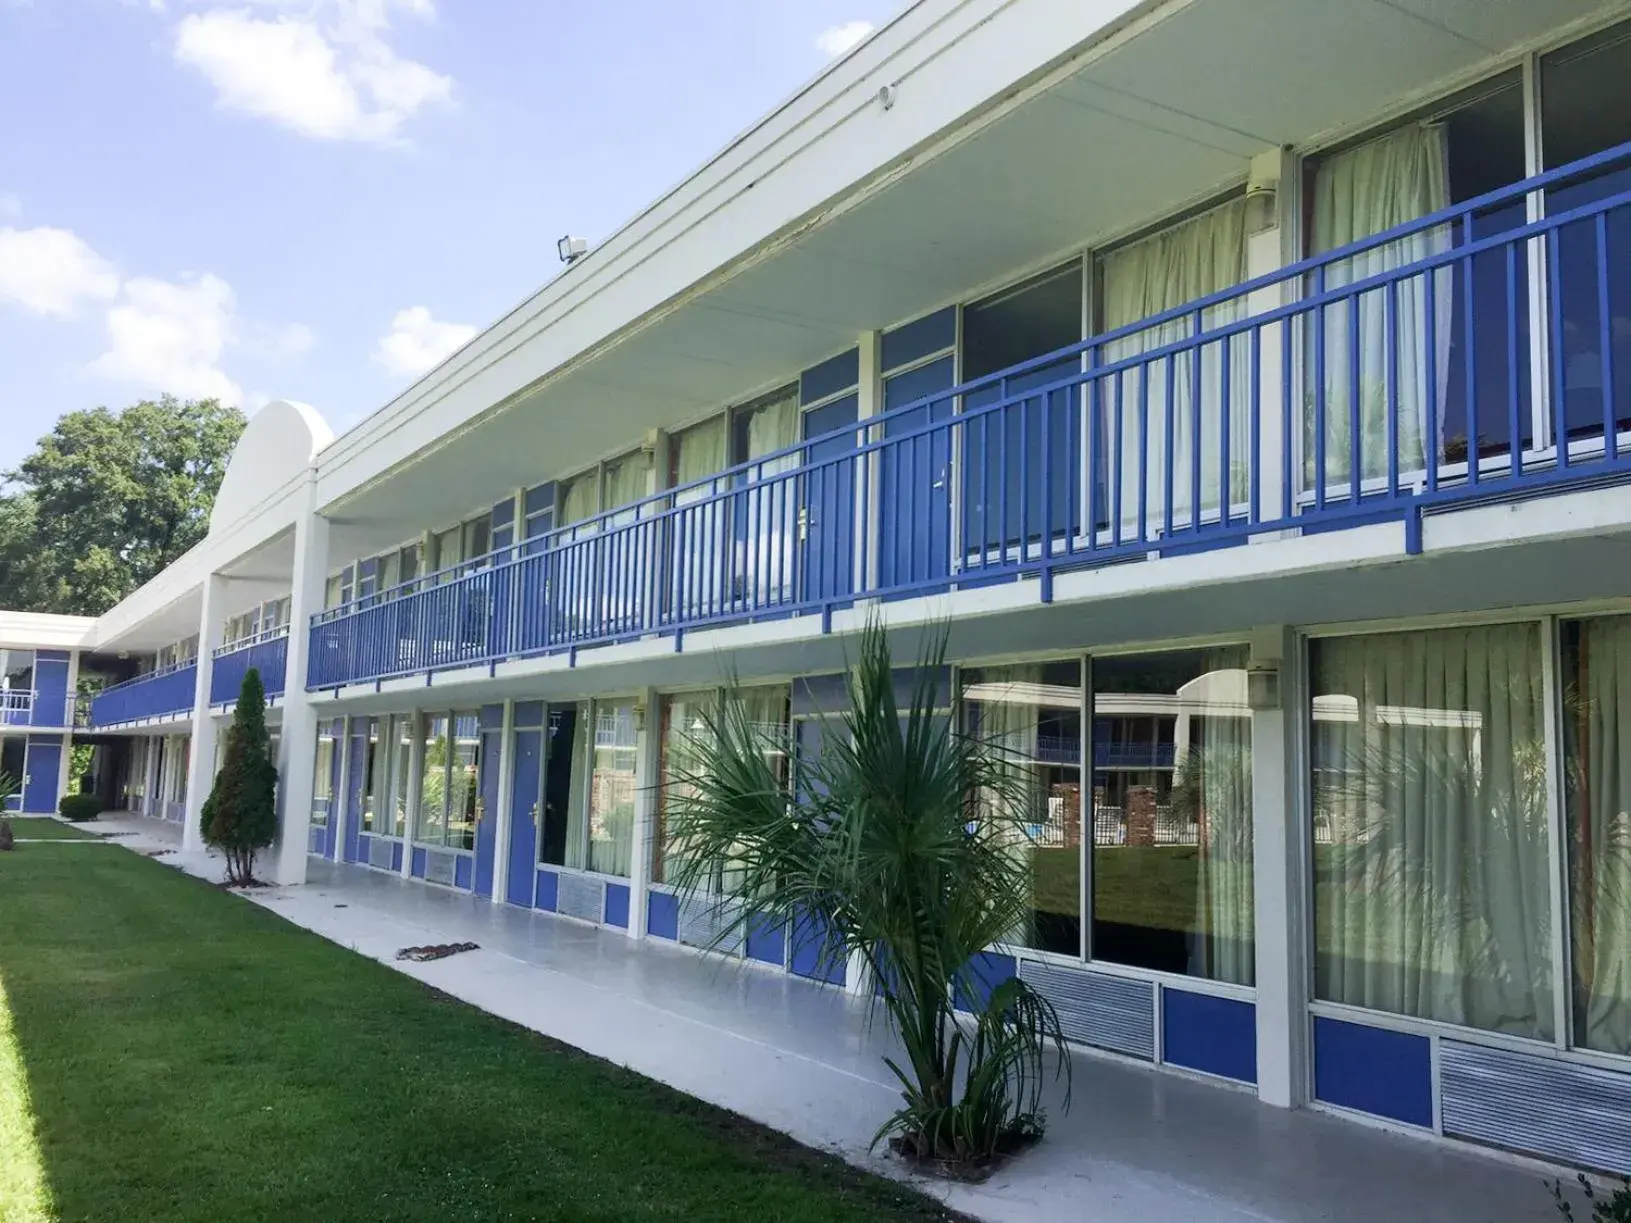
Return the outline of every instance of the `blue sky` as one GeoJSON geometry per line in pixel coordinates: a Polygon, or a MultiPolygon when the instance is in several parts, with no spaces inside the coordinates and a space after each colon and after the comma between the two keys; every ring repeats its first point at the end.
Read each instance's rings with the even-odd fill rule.
{"type": "Polygon", "coordinates": [[[116,407],[168,390],[188,398],[214,394],[251,410],[275,396],[309,401],[340,430],[375,409],[479,327],[492,321],[557,272],[556,239],[568,231],[599,241],[893,13],[888,0],[0,0],[0,469],[13,467],[64,412],[100,404],[116,407]]]}

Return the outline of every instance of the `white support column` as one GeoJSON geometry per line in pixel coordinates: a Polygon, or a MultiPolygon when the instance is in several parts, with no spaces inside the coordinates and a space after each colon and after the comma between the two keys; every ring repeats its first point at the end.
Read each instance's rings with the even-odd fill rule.
{"type": "Polygon", "coordinates": [[[322,610],[329,552],[329,524],[315,506],[315,481],[308,475],[307,506],[297,519],[287,660],[278,761],[281,817],[279,834],[266,869],[272,880],[285,885],[305,882],[316,747],[316,715],[307,686],[311,616],[322,610]]]}
{"type": "Polygon", "coordinates": [[[424,752],[427,714],[421,710],[406,715],[409,726],[409,773],[402,842],[403,851],[398,873],[404,880],[412,877],[413,844],[424,774],[424,752]]]}
{"type": "Polygon", "coordinates": [[[652,867],[651,852],[654,842],[653,834],[658,813],[661,727],[659,712],[659,697],[655,689],[648,688],[641,695],[637,719],[636,802],[631,851],[630,909],[627,933],[633,939],[643,939],[647,932],[648,900],[652,867]]]}
{"type": "Polygon", "coordinates": [[[328,816],[329,832],[329,860],[337,862],[344,861],[343,849],[345,842],[349,803],[348,799],[351,785],[351,737],[354,719],[350,717],[339,718],[339,736],[334,749],[337,755],[334,771],[335,782],[331,796],[328,816]]]}
{"type": "MultiPolygon", "coordinates": [[[[1283,449],[1296,444],[1294,437],[1284,436],[1282,407],[1285,391],[1283,355],[1290,338],[1287,323],[1263,328],[1259,348],[1259,447],[1254,459],[1258,466],[1260,520],[1271,523],[1280,517],[1285,504],[1283,449]]],[[[1251,159],[1248,192],[1273,192],[1275,205],[1271,223],[1246,237],[1246,274],[1248,279],[1271,274],[1295,259],[1297,200],[1295,161],[1286,151],[1274,148],[1251,159]]],[[[1294,287],[1282,284],[1258,290],[1247,297],[1247,311],[1250,316],[1265,313],[1286,303],[1294,287]]],[[[1294,405],[1293,423],[1300,419],[1300,403],[1294,405]]]]}
{"type": "Polygon", "coordinates": [[[506,700],[503,704],[503,715],[500,736],[500,757],[497,802],[498,810],[489,816],[495,819],[493,879],[490,900],[495,906],[505,903],[508,887],[508,869],[511,835],[511,811],[515,777],[514,742],[515,700],[506,700]]]}
{"type": "MultiPolygon", "coordinates": [[[[859,592],[875,589],[878,578],[881,550],[878,538],[882,501],[880,491],[881,466],[874,452],[860,460],[854,481],[856,502],[855,517],[856,525],[855,587],[859,592]]],[[[858,379],[857,414],[860,421],[865,422],[882,413],[881,330],[862,332],[858,340],[858,379]]],[[[865,441],[875,440],[869,429],[863,436],[865,441]]]]}
{"type": "Polygon", "coordinates": [[[1298,727],[1302,685],[1293,636],[1281,625],[1254,630],[1251,645],[1251,670],[1277,675],[1278,702],[1254,699],[1252,715],[1253,755],[1252,769],[1256,940],[1256,1020],[1259,1096],[1264,1103],[1295,1108],[1307,1100],[1307,1006],[1304,827],[1298,727]]]}
{"type": "Polygon", "coordinates": [[[201,811],[212,787],[218,730],[210,704],[214,650],[221,644],[224,633],[224,609],[227,579],[219,574],[209,574],[204,583],[199,629],[199,650],[196,667],[196,684],[191,726],[191,745],[186,791],[183,837],[183,851],[196,852],[203,849],[201,811]]]}
{"type": "Polygon", "coordinates": [[[62,738],[56,794],[59,802],[68,792],[69,785],[73,779],[71,775],[71,763],[79,664],[79,651],[70,649],[66,680],[66,694],[63,714],[65,731],[62,738]]]}
{"type": "Polygon", "coordinates": [[[160,773],[160,759],[163,741],[161,736],[143,736],[147,744],[143,796],[143,816],[163,818],[162,799],[159,793],[160,773]]]}

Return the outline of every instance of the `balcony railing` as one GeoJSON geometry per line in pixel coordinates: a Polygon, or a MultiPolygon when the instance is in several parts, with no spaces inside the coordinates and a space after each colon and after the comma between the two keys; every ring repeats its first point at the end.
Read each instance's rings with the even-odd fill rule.
{"type": "Polygon", "coordinates": [[[190,660],[101,689],[91,700],[89,724],[93,727],[103,727],[136,721],[172,717],[192,710],[196,691],[197,669],[196,661],[190,660]]]}
{"type": "Polygon", "coordinates": [[[860,598],[897,599],[1030,576],[1047,602],[1057,573],[1159,554],[1226,547],[1278,529],[1323,530],[1383,519],[1405,522],[1408,550],[1419,550],[1423,514],[1483,499],[1523,499],[1631,474],[1631,356],[1616,362],[1617,322],[1631,317],[1631,204],[1630,144],[1457,205],[1282,270],[656,496],[314,617],[308,685],[319,688],[785,615],[830,615],[860,598]]]}
{"type": "Polygon", "coordinates": [[[219,705],[235,702],[238,698],[244,678],[251,668],[258,669],[267,697],[278,697],[284,693],[288,637],[289,630],[286,626],[243,641],[230,643],[214,651],[211,674],[210,704],[219,705]]]}
{"type": "Polygon", "coordinates": [[[32,724],[35,704],[35,692],[29,689],[0,689],[0,724],[28,726],[32,724]]]}

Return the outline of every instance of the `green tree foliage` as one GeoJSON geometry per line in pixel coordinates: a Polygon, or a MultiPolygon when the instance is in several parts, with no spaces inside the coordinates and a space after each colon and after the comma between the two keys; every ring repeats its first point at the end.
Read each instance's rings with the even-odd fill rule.
{"type": "Polygon", "coordinates": [[[103,407],[66,414],[15,471],[6,473],[6,490],[0,494],[0,588],[10,609],[89,615],[99,614],[145,583],[204,536],[216,492],[245,423],[243,413],[210,400],[181,402],[169,396],[142,402],[116,412],[103,407]]]}
{"type": "Polygon", "coordinates": [[[1057,1016],[1049,1003],[1018,977],[993,984],[979,979],[976,956],[1022,931],[1030,917],[1028,806],[1021,779],[988,744],[959,732],[937,708],[936,677],[943,674],[945,635],[933,637],[917,664],[909,707],[899,708],[887,635],[873,623],[850,676],[850,709],[823,731],[820,756],[795,754],[785,780],[745,702],[733,694],[703,718],[686,754],[696,765],[677,785],[671,828],[683,849],[670,880],[693,899],[714,899],[728,938],[743,934],[750,924],[827,930],[829,963],[859,957],[884,988],[878,1000],[904,1053],[885,1062],[901,1084],[904,1105],[877,1132],[913,1157],[976,1167],[1041,1133],[1040,1089],[1049,1055],[1066,1077],[1070,1068],[1057,1016]],[[959,998],[973,1004],[972,1022],[964,1027],[955,1015],[959,998]],[[721,878],[737,882],[731,898],[713,895],[721,878]]]}
{"type": "Polygon", "coordinates": [[[278,830],[275,805],[277,774],[265,721],[265,693],[259,670],[252,668],[246,673],[227,734],[223,763],[202,809],[202,835],[206,843],[223,851],[228,863],[227,883],[236,887],[253,883],[253,868],[256,852],[271,845],[278,830]]]}

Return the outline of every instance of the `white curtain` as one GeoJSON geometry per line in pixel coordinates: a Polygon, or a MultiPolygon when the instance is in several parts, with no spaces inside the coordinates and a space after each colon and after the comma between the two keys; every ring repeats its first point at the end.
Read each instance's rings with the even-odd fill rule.
{"type": "Polygon", "coordinates": [[[630,876],[636,790],[636,766],[638,739],[632,704],[594,703],[593,771],[590,780],[588,838],[586,868],[592,871],[623,877],[630,876]]]}
{"type": "Polygon", "coordinates": [[[1587,620],[1579,626],[1579,641],[1565,687],[1570,808],[1576,1040],[1588,1048],[1616,1054],[1631,1054],[1631,616],[1587,620]]]}
{"type": "Polygon", "coordinates": [[[1246,671],[1219,659],[1220,666],[1181,686],[1175,738],[1175,789],[1191,798],[1190,814],[1195,817],[1198,869],[1195,935],[1191,942],[1189,971],[1194,976],[1248,986],[1255,982],[1255,928],[1252,783],[1252,737],[1246,671]]]}
{"type": "MultiPolygon", "coordinates": [[[[717,480],[675,493],[673,501],[677,509],[669,533],[671,558],[669,607],[676,615],[707,615],[721,609],[728,579],[728,513],[726,503],[714,497],[720,486],[717,480]]],[[[685,485],[718,473],[727,465],[727,421],[722,415],[675,435],[671,440],[675,485],[685,485]]]]}
{"type": "Polygon", "coordinates": [[[1315,801],[1319,822],[1331,831],[1315,849],[1316,996],[1326,1000],[1534,1038],[1550,1039],[1553,1023],[1546,780],[1540,636],[1535,624],[1517,624],[1333,639],[1313,643],[1315,801]]]}
{"type": "MultiPolygon", "coordinates": [[[[656,574],[659,560],[655,527],[651,524],[627,530],[641,518],[641,511],[632,504],[649,495],[652,456],[640,450],[604,467],[603,507],[612,512],[603,520],[605,537],[595,545],[599,550],[594,568],[600,576],[602,622],[585,626],[590,631],[614,627],[625,632],[640,626],[648,591],[654,596],[658,585],[656,574]]],[[[593,582],[594,574],[579,573],[579,582],[593,582]]]]}
{"type": "MultiPolygon", "coordinates": [[[[794,480],[774,478],[797,467],[796,453],[752,465],[746,475],[750,485],[763,484],[744,496],[746,523],[738,542],[743,597],[758,605],[786,600],[791,595],[793,583],[793,551],[797,530],[797,489],[794,480]]],[[[747,422],[747,453],[742,457],[750,461],[794,445],[798,440],[800,417],[797,390],[791,390],[784,396],[753,408],[747,422]]]]}
{"type": "MultiPolygon", "coordinates": [[[[1198,418],[1202,517],[1219,513],[1224,405],[1229,421],[1229,493],[1231,514],[1245,513],[1249,488],[1250,339],[1243,335],[1230,339],[1228,385],[1224,385],[1222,340],[1202,346],[1198,386],[1191,351],[1153,361],[1098,383],[1102,436],[1109,447],[1110,512],[1120,516],[1124,535],[1138,526],[1142,440],[1146,530],[1151,536],[1192,522],[1196,422],[1198,418]],[[1165,520],[1168,472],[1171,476],[1172,522],[1165,520]],[[1169,464],[1168,395],[1173,401],[1169,464]]],[[[1244,199],[1236,199],[1105,256],[1102,265],[1104,331],[1114,330],[1239,284],[1245,277],[1244,199]]],[[[1102,363],[1123,361],[1196,335],[1194,320],[1188,316],[1130,334],[1103,347],[1102,363]]],[[[1245,316],[1244,300],[1219,303],[1203,313],[1202,328],[1218,327],[1245,316]]]]}
{"type": "MultiPolygon", "coordinates": [[[[1388,472],[1389,335],[1386,326],[1386,291],[1378,288],[1324,310],[1324,471],[1316,472],[1320,381],[1316,378],[1315,321],[1312,317],[1303,359],[1307,377],[1304,430],[1304,480],[1311,487],[1321,482],[1329,489],[1351,479],[1353,375],[1357,371],[1361,479],[1377,480],[1388,472]],[[1359,347],[1351,353],[1353,312],[1357,311],[1359,347]]],[[[1313,253],[1327,252],[1442,209],[1450,204],[1447,136],[1441,124],[1412,124],[1319,163],[1314,179],[1313,253]]],[[[1428,273],[1399,281],[1397,293],[1397,441],[1402,478],[1424,469],[1429,379],[1438,405],[1437,434],[1430,442],[1435,459],[1442,451],[1442,421],[1453,319],[1453,270],[1442,267],[1433,276],[1434,352],[1427,352],[1428,273]]],[[[1327,291],[1366,279],[1448,250],[1453,239],[1448,227],[1439,225],[1329,265],[1324,276],[1327,291]]]]}
{"type": "Polygon", "coordinates": [[[576,705],[570,743],[551,743],[551,750],[570,750],[570,773],[564,859],[563,866],[583,870],[587,864],[590,788],[589,744],[594,731],[590,703],[583,702],[576,705]]]}

